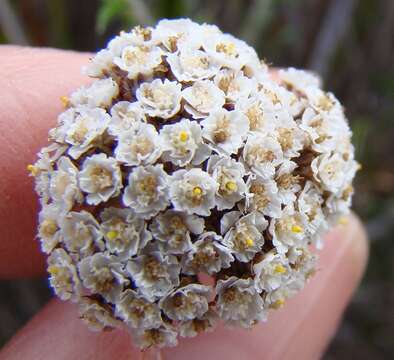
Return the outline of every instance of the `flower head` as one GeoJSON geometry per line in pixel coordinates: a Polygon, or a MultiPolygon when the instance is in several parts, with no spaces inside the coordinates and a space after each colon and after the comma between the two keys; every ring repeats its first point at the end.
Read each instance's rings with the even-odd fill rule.
{"type": "Polygon", "coordinates": [[[350,128],[341,105],[334,95],[323,90],[318,77],[308,72],[291,68],[274,71],[243,41],[222,32],[217,26],[205,24],[199,25],[188,19],[163,20],[153,27],[136,27],[115,37],[93,57],[84,73],[96,79],[62,99],[65,111],[59,115],[57,126],[49,132],[50,144],[39,151],[37,163],[26,165],[29,174],[34,180],[41,207],[37,237],[48,258],[49,281],[57,297],[79,303],[81,318],[94,330],[108,330],[115,327],[127,327],[140,348],[171,346],[177,343],[177,336],[190,337],[211,330],[220,319],[230,325],[249,327],[266,318],[267,312],[284,306],[288,298],[300,291],[315,271],[316,250],[322,248],[323,234],[348,213],[354,191],[352,182],[359,165],[355,160],[350,128]]]}

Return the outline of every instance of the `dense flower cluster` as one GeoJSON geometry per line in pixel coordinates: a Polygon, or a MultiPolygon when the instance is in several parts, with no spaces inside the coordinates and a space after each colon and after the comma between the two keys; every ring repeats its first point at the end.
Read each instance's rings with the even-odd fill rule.
{"type": "Polygon", "coordinates": [[[266,318],[267,310],[279,308],[287,298],[299,290],[313,273],[316,256],[311,251],[311,246],[320,247],[322,234],[348,212],[353,191],[351,183],[357,169],[350,131],[341,105],[333,94],[322,91],[318,78],[310,73],[292,68],[272,73],[246,43],[220,31],[216,26],[196,24],[186,19],[160,21],[155,28],[137,27],[116,37],[92,59],[85,72],[95,79],[90,86],[81,88],[64,100],[66,109],[59,117],[57,126],[50,131],[50,145],[40,151],[38,162],[28,167],[35,178],[41,205],[38,234],[43,251],[47,254],[51,286],[61,299],[80,303],[80,317],[97,330],[127,325],[140,347],[175,345],[178,335],[189,337],[211,329],[219,319],[229,324],[249,327],[266,318]]]}

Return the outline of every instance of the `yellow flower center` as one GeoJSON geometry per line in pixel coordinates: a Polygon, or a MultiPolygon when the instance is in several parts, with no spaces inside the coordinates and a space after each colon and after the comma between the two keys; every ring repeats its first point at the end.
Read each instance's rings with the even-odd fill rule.
{"type": "Polygon", "coordinates": [[[30,173],[32,176],[36,176],[38,175],[40,171],[38,167],[31,164],[30,163],[27,167],[27,169],[30,173]]]}
{"type": "Polygon", "coordinates": [[[255,244],[253,240],[254,239],[248,238],[246,239],[245,240],[245,244],[247,247],[251,247],[255,244]]]}
{"type": "Polygon", "coordinates": [[[182,142],[186,142],[189,138],[189,134],[185,131],[180,131],[179,136],[179,140],[182,142]]]}
{"type": "Polygon", "coordinates": [[[60,269],[56,266],[50,266],[48,267],[48,271],[51,275],[55,275],[59,273],[60,269]]]}
{"type": "Polygon", "coordinates": [[[277,300],[273,303],[272,303],[270,307],[276,309],[278,309],[284,305],[285,301],[284,299],[279,299],[277,300]]]}
{"type": "Polygon", "coordinates": [[[47,237],[47,238],[51,237],[57,232],[58,228],[57,224],[54,220],[50,219],[46,219],[44,220],[43,220],[40,226],[40,232],[43,237],[47,237]]]}
{"type": "Polygon", "coordinates": [[[60,100],[64,108],[67,108],[70,104],[70,99],[66,96],[62,96],[61,95],[60,100]]]}
{"type": "Polygon", "coordinates": [[[224,53],[231,56],[236,56],[237,54],[236,47],[234,43],[228,42],[226,43],[221,43],[217,44],[216,49],[216,51],[220,53],[224,53]]]}
{"type": "Polygon", "coordinates": [[[229,191],[233,192],[237,190],[237,185],[236,183],[232,181],[228,181],[225,185],[226,189],[229,191]]]}
{"type": "Polygon", "coordinates": [[[115,240],[119,235],[118,231],[112,230],[110,231],[108,231],[106,235],[107,237],[110,241],[115,240]]]}
{"type": "Polygon", "coordinates": [[[291,231],[294,233],[301,233],[303,232],[303,228],[301,226],[297,225],[293,225],[291,228],[291,231]]]}
{"type": "Polygon", "coordinates": [[[281,264],[277,264],[276,266],[275,264],[274,271],[275,273],[279,274],[283,274],[287,272],[286,268],[282,265],[281,264]]]}
{"type": "Polygon", "coordinates": [[[198,197],[202,195],[202,191],[201,187],[197,186],[195,186],[192,190],[192,194],[194,197],[198,197]]]}
{"type": "Polygon", "coordinates": [[[347,217],[343,216],[339,218],[338,223],[341,225],[347,225],[349,221],[347,217]]]}

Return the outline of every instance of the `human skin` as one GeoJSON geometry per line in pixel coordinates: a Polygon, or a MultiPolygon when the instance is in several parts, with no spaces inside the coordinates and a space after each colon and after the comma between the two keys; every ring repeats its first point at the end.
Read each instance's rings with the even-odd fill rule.
{"type": "MultiPolygon", "coordinates": [[[[360,222],[355,215],[350,215],[347,224],[338,226],[326,235],[325,246],[321,252],[316,274],[299,294],[287,302],[284,307],[269,314],[268,322],[257,325],[251,330],[225,328],[221,326],[211,333],[206,333],[191,339],[182,339],[177,347],[162,350],[160,355],[152,351],[142,353],[134,347],[127,332],[120,330],[98,333],[92,332],[81,322],[75,305],[52,299],[0,352],[0,360],[25,359],[76,359],[115,360],[144,358],[225,360],[240,359],[317,359],[321,357],[335,332],[345,309],[364,272],[368,256],[367,238],[360,222]]],[[[62,51],[50,49],[37,49],[8,46],[0,46],[0,192],[1,196],[0,209],[0,279],[26,278],[45,274],[45,259],[35,238],[38,206],[33,189],[33,180],[27,177],[26,166],[34,161],[37,151],[47,143],[47,133],[56,123],[57,116],[62,110],[60,97],[91,80],[81,74],[80,68],[88,62],[89,54],[62,51]]]]}

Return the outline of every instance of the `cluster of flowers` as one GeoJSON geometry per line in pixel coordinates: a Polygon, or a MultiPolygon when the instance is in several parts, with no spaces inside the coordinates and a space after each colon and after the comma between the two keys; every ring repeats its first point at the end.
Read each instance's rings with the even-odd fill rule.
{"type": "Polygon", "coordinates": [[[155,28],[135,28],[116,37],[94,57],[85,72],[96,79],[90,86],[81,88],[63,99],[66,109],[59,117],[57,127],[50,131],[51,144],[40,151],[38,162],[28,167],[35,178],[42,209],[39,215],[39,233],[42,249],[47,255],[51,286],[61,299],[80,303],[80,317],[96,330],[127,325],[141,347],[175,345],[178,335],[188,337],[211,329],[219,318],[228,324],[249,327],[265,319],[268,309],[281,307],[286,299],[302,288],[305,282],[313,273],[316,256],[310,250],[311,245],[320,246],[322,234],[348,212],[353,191],[351,183],[357,169],[350,132],[342,107],[334,95],[321,90],[318,78],[307,72],[290,68],[273,74],[246,43],[220,31],[216,26],[196,24],[186,19],[160,21],[155,28]]]}

